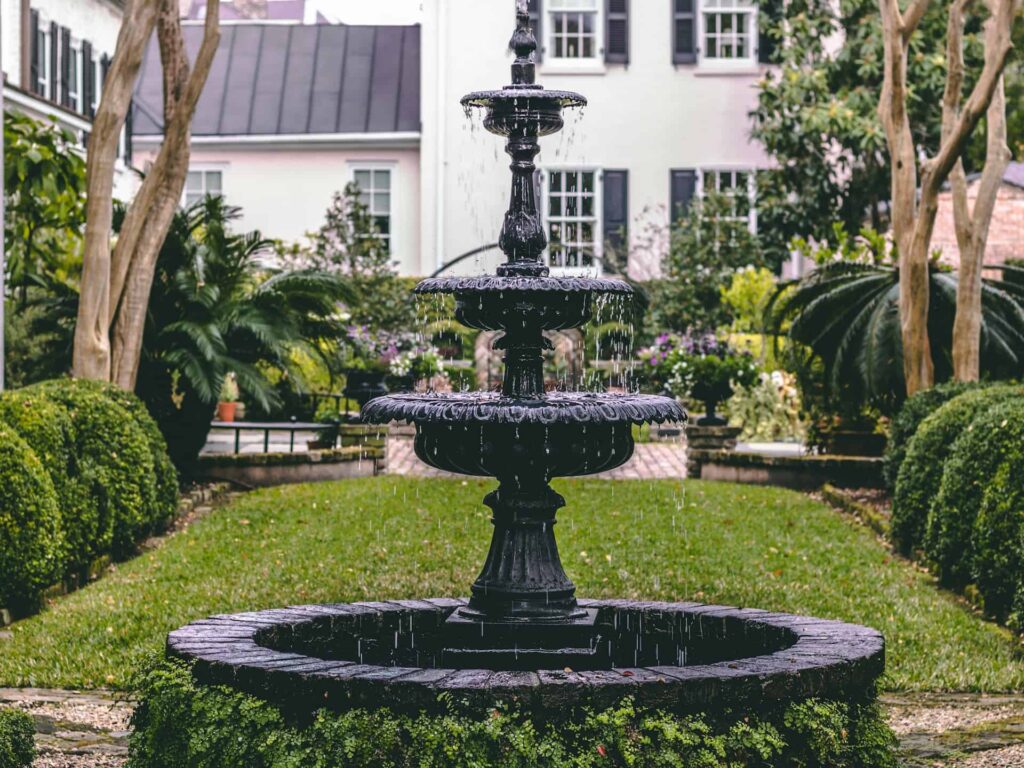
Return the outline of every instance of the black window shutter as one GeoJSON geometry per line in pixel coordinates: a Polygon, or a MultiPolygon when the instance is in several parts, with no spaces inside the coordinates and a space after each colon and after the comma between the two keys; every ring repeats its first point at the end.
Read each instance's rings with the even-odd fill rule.
{"type": "Polygon", "coordinates": [[[758,39],[758,62],[765,64],[773,63],[778,41],[775,37],[766,33],[766,28],[770,27],[774,28],[778,26],[782,19],[783,8],[780,0],[761,0],[759,4],[758,19],[759,32],[758,39]]]}
{"type": "Polygon", "coordinates": [[[629,22],[629,0],[606,0],[605,4],[606,18],[605,62],[610,63],[616,63],[629,64],[630,27],[629,22]]]}
{"type": "Polygon", "coordinates": [[[131,166],[133,155],[133,124],[134,102],[132,99],[127,110],[124,128],[124,153],[123,158],[127,166],[131,166]]]}
{"type": "Polygon", "coordinates": [[[695,169],[671,170],[670,195],[670,221],[673,225],[688,214],[691,202],[696,192],[697,174],[695,169]]]}
{"type": "Polygon", "coordinates": [[[61,48],[61,68],[60,103],[67,108],[71,106],[70,92],[72,84],[71,81],[71,59],[72,55],[71,44],[71,33],[69,29],[62,27],[60,28],[61,48]]]}
{"type": "Polygon", "coordinates": [[[59,54],[60,42],[59,27],[55,22],[51,22],[50,27],[50,54],[49,77],[49,92],[46,97],[55,102],[59,102],[59,91],[57,86],[59,75],[59,54]]]}
{"type": "Polygon", "coordinates": [[[28,87],[31,92],[41,95],[40,78],[40,65],[42,54],[40,49],[39,32],[39,12],[31,9],[30,14],[31,46],[31,55],[28,87]]]}
{"type": "Polygon", "coordinates": [[[543,17],[542,0],[529,0],[528,7],[530,23],[538,44],[535,58],[537,62],[541,61],[544,48],[544,40],[542,23],[543,17]]]}
{"type": "Polygon", "coordinates": [[[98,94],[98,98],[102,98],[102,95],[105,89],[105,83],[111,62],[110,58],[105,54],[101,55],[100,68],[101,66],[100,72],[101,76],[100,81],[100,89],[98,94]]]}
{"type": "Polygon", "coordinates": [[[626,255],[628,247],[629,201],[628,186],[629,170],[604,170],[603,175],[603,238],[605,246],[614,253],[605,255],[626,255]]]}
{"type": "Polygon", "coordinates": [[[82,113],[91,119],[94,117],[94,110],[92,105],[95,83],[94,65],[92,57],[93,53],[91,43],[83,40],[81,49],[82,51],[82,83],[83,83],[81,96],[82,104],[82,113]]]}
{"type": "Polygon", "coordinates": [[[696,0],[673,0],[672,36],[673,40],[673,64],[688,64],[695,63],[697,59],[697,29],[695,7],[696,0]]]}

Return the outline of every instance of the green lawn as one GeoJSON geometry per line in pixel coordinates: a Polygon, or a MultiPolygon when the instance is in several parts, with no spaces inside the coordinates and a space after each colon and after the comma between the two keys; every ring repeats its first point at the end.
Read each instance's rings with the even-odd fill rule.
{"type": "MultiPolygon", "coordinates": [[[[134,664],[162,644],[167,631],[210,613],[258,609],[307,602],[345,601],[466,594],[485,553],[489,538],[488,510],[479,503],[491,482],[381,478],[318,485],[285,487],[251,493],[171,538],[163,547],[119,566],[100,582],[56,602],[47,612],[13,626],[13,639],[0,642],[0,685],[83,687],[124,686],[134,664]]],[[[777,489],[723,484],[593,480],[560,482],[557,487],[569,499],[557,532],[566,568],[584,596],[703,601],[789,611],[870,624],[884,631],[889,642],[887,687],[904,689],[1008,690],[1024,688],[1024,668],[1007,633],[970,615],[908,564],[892,558],[871,533],[804,495],[777,489]]]]}

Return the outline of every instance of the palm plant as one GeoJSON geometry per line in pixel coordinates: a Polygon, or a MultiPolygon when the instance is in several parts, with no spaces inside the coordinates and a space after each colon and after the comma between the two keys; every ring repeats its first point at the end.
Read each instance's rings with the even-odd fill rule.
{"type": "MultiPolygon", "coordinates": [[[[827,397],[834,403],[873,405],[889,412],[905,398],[899,313],[899,276],[897,267],[884,260],[859,262],[835,261],[819,265],[808,277],[781,285],[766,311],[767,326],[778,337],[787,337],[805,369],[820,365],[827,397]]],[[[982,291],[981,361],[983,373],[990,378],[1013,378],[1024,373],[1024,284],[1010,279],[1010,272],[1019,278],[1020,268],[1006,267],[1006,279],[984,279],[982,291]]],[[[956,309],[958,274],[933,263],[930,270],[929,337],[937,382],[952,376],[952,332],[956,309]]]]}
{"type": "Polygon", "coordinates": [[[262,410],[270,410],[279,400],[269,377],[287,376],[296,386],[302,386],[302,374],[296,360],[299,349],[320,356],[345,332],[336,307],[349,296],[339,277],[317,269],[282,271],[270,267],[263,261],[273,245],[257,232],[235,234],[229,227],[241,214],[218,197],[208,197],[177,213],[160,254],[148,309],[138,390],[163,428],[176,464],[187,469],[205,442],[223,381],[232,372],[243,395],[262,410]]]}

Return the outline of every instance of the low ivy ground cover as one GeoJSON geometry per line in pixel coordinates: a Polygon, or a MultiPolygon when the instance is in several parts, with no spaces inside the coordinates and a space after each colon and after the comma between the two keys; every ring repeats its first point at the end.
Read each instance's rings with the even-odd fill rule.
{"type": "Polygon", "coordinates": [[[186,665],[163,662],[138,681],[142,704],[135,713],[129,768],[347,768],[586,768],[590,766],[635,766],[639,768],[761,768],[826,765],[832,768],[895,768],[894,739],[877,706],[869,702],[854,704],[810,700],[765,713],[723,713],[682,716],[635,707],[630,699],[611,709],[561,714],[563,718],[535,717],[498,703],[492,711],[476,714],[461,711],[452,699],[441,699],[436,713],[408,716],[381,710],[321,711],[312,723],[290,723],[275,706],[227,688],[196,686],[186,665]]]}
{"type": "MultiPolygon", "coordinates": [[[[494,486],[488,481],[406,479],[390,476],[263,490],[247,494],[171,537],[163,546],[125,563],[99,582],[57,601],[45,613],[16,624],[0,655],[0,684],[64,687],[126,686],[133,672],[150,653],[162,649],[167,631],[212,613],[271,608],[290,604],[466,594],[485,557],[492,527],[481,497],[494,486]]],[[[559,515],[558,537],[564,562],[582,597],[700,601],[787,611],[867,624],[882,630],[888,639],[886,687],[897,689],[1000,690],[1024,688],[1024,665],[1016,657],[1009,633],[968,613],[949,595],[936,590],[928,577],[892,554],[869,533],[808,496],[780,489],[703,482],[574,480],[555,483],[569,504],[559,515]]]]}

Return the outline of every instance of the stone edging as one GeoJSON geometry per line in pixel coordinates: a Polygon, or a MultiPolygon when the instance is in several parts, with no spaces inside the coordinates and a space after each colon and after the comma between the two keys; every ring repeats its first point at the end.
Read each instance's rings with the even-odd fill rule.
{"type": "Polygon", "coordinates": [[[308,712],[324,706],[336,708],[386,705],[405,710],[436,709],[438,695],[445,693],[472,707],[492,706],[497,699],[515,700],[541,712],[582,706],[607,707],[630,695],[641,705],[684,711],[701,711],[724,707],[754,708],[812,696],[847,700],[873,694],[875,682],[884,670],[884,637],[874,629],[838,622],[758,610],[689,603],[665,603],[612,600],[580,601],[583,606],[614,611],[615,617],[677,625],[682,619],[708,633],[750,635],[748,642],[763,642],[766,633],[786,639],[782,650],[732,661],[688,666],[665,665],[582,672],[545,670],[528,672],[378,666],[345,660],[329,660],[270,648],[272,637],[287,648],[287,638],[315,631],[330,634],[334,627],[380,634],[383,628],[433,622],[437,627],[465,600],[441,599],[303,606],[206,618],[170,633],[167,643],[167,655],[194,663],[196,678],[206,683],[230,685],[284,706],[308,712]]]}
{"type": "Polygon", "coordinates": [[[879,488],[884,487],[882,472],[884,460],[878,457],[828,455],[776,456],[747,452],[692,449],[687,452],[688,477],[772,485],[801,489],[816,489],[827,483],[842,487],[860,487],[879,488]]]}

